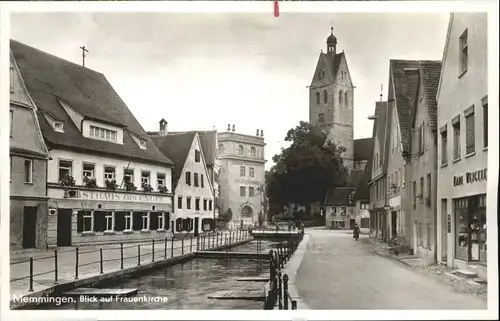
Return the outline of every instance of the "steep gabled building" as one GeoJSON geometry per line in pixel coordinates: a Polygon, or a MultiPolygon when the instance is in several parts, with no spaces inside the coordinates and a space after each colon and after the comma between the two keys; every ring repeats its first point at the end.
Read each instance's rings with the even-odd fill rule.
{"type": "Polygon", "coordinates": [[[370,197],[369,211],[370,213],[370,236],[379,239],[385,239],[386,233],[385,227],[386,218],[385,207],[388,205],[387,200],[387,167],[388,163],[386,160],[388,156],[387,141],[388,133],[389,129],[386,124],[391,117],[391,112],[388,107],[388,102],[381,101],[375,103],[375,114],[369,118],[374,120],[373,131],[373,144],[371,160],[368,164],[369,171],[369,180],[368,185],[370,197]]]}
{"type": "Polygon", "coordinates": [[[162,153],[174,162],[174,167],[172,173],[172,186],[174,194],[174,206],[175,228],[175,233],[192,233],[196,236],[201,232],[212,230],[215,228],[215,222],[213,214],[214,206],[214,200],[213,187],[208,169],[201,138],[199,132],[183,132],[181,133],[166,133],[163,135],[153,136],[152,139],[162,153]]]}
{"type": "MultiPolygon", "coordinates": [[[[217,218],[219,214],[219,183],[220,167],[218,163],[218,143],[217,132],[215,129],[211,131],[201,130],[196,130],[200,139],[208,174],[207,178],[211,183],[213,187],[213,198],[214,202],[213,211],[213,217],[217,218]]],[[[168,131],[167,127],[168,123],[165,119],[161,119],[159,123],[159,131],[148,131],[147,133],[152,137],[160,136],[168,134],[177,134],[188,133],[185,131],[168,131]]]]}
{"type": "Polygon", "coordinates": [[[47,192],[49,199],[48,246],[68,246],[80,244],[135,241],[157,237],[164,238],[170,227],[170,215],[172,211],[171,174],[172,162],[160,152],[103,74],[67,61],[11,39],[11,51],[26,86],[27,91],[37,108],[37,114],[44,140],[49,148],[49,159],[47,169],[47,192]]]}
{"type": "Polygon", "coordinates": [[[486,204],[488,193],[487,178],[487,166],[498,166],[498,164],[488,164],[488,128],[498,129],[498,118],[488,118],[488,45],[488,18],[486,13],[453,13],[450,17],[442,61],[441,77],[437,94],[438,113],[437,117],[438,139],[438,157],[437,228],[437,259],[450,267],[475,273],[483,279],[487,279],[487,223],[492,229],[497,228],[487,222],[487,211],[486,204]]]}
{"type": "Polygon", "coordinates": [[[437,111],[436,94],[440,75],[441,61],[419,61],[417,69],[418,79],[417,89],[415,95],[413,117],[409,148],[409,154],[406,160],[406,180],[412,184],[412,191],[407,200],[405,208],[408,220],[414,224],[411,246],[416,254],[430,264],[436,262],[436,217],[437,155],[437,111]]]}
{"type": "Polygon", "coordinates": [[[10,161],[10,245],[11,249],[30,248],[46,249],[47,245],[47,231],[48,221],[46,181],[47,177],[47,162],[49,158],[49,153],[44,141],[36,113],[37,109],[25,86],[24,81],[14,58],[11,52],[10,59],[10,107],[9,111],[10,125],[10,147],[9,151],[10,161]]]}

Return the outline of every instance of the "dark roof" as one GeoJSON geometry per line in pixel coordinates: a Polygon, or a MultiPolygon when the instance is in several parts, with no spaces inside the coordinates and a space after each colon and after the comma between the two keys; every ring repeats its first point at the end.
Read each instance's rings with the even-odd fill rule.
{"type": "MultiPolygon", "coordinates": [[[[217,142],[217,133],[214,129],[213,131],[191,131],[171,132],[167,133],[170,134],[194,133],[197,132],[199,135],[207,167],[210,167],[214,165],[216,160],[217,142]]],[[[160,135],[158,131],[149,131],[146,133],[152,137],[156,137],[160,135]]]]}
{"type": "Polygon", "coordinates": [[[356,204],[349,204],[349,196],[354,190],[355,192],[355,188],[350,188],[340,187],[342,188],[336,187],[338,188],[332,188],[328,190],[325,199],[324,205],[329,206],[353,206],[356,204]]]}
{"type": "Polygon", "coordinates": [[[344,52],[343,52],[333,55],[333,60],[330,53],[320,53],[320,59],[323,59],[324,62],[327,70],[329,71],[331,76],[334,81],[335,79],[341,62],[343,57],[344,57],[344,52]]]}
{"type": "Polygon", "coordinates": [[[420,80],[422,91],[422,95],[427,107],[428,119],[432,130],[435,131],[437,130],[437,103],[436,99],[437,91],[439,84],[441,69],[442,64],[441,61],[420,61],[419,64],[420,80]]]}
{"type": "Polygon", "coordinates": [[[358,139],[354,140],[354,161],[358,161],[369,160],[371,156],[373,147],[373,138],[364,138],[362,139],[358,139]]]}
{"type": "Polygon", "coordinates": [[[95,152],[142,160],[148,162],[158,163],[171,166],[172,162],[157,149],[134,116],[112,87],[103,74],[67,61],[11,39],[11,51],[16,61],[28,91],[38,108],[38,116],[43,136],[49,146],[81,150],[87,152],[95,152]],[[120,127],[125,127],[123,141],[123,145],[93,139],[84,137],[58,100],[62,100],[87,119],[99,120],[104,123],[115,124],[120,127]],[[55,132],[43,116],[42,112],[57,120],[65,122],[64,133],[55,132]],[[147,149],[141,149],[132,138],[131,133],[147,141],[147,149]]]}
{"type": "Polygon", "coordinates": [[[370,196],[368,184],[370,180],[371,172],[371,166],[372,162],[373,161],[369,160],[367,165],[364,170],[359,181],[356,189],[355,200],[369,200],[370,196]]]}
{"type": "Polygon", "coordinates": [[[364,173],[364,170],[356,169],[352,169],[354,170],[351,170],[347,178],[346,182],[347,186],[351,187],[355,187],[358,186],[359,182],[361,179],[364,173]]]}
{"type": "MultiPolygon", "coordinates": [[[[373,134],[377,133],[377,139],[379,144],[380,152],[380,157],[383,161],[383,168],[382,173],[385,174],[387,170],[388,162],[384,160],[386,159],[388,155],[386,147],[390,138],[390,134],[386,135],[386,125],[389,132],[390,121],[389,123],[388,120],[390,113],[388,106],[388,102],[384,101],[376,102],[376,107],[375,114],[377,118],[374,122],[373,134]]],[[[370,166],[373,167],[373,160],[371,160],[370,166]]],[[[372,150],[372,159],[374,154],[372,150]]]]}
{"type": "Polygon", "coordinates": [[[191,147],[195,136],[197,132],[185,132],[181,133],[175,134],[170,133],[164,136],[154,136],[151,138],[158,148],[163,154],[169,158],[174,162],[175,166],[172,170],[172,186],[173,190],[175,190],[191,147]]]}
{"type": "Polygon", "coordinates": [[[396,112],[399,120],[403,149],[403,153],[407,153],[409,150],[409,146],[411,135],[411,130],[414,114],[414,104],[416,97],[415,93],[418,87],[419,74],[418,69],[419,65],[419,61],[409,60],[390,60],[390,77],[392,81],[389,85],[394,87],[393,88],[396,112]],[[413,69],[416,71],[411,71],[407,69],[413,69]]]}
{"type": "Polygon", "coordinates": [[[217,148],[216,143],[217,145],[217,135],[216,131],[200,131],[198,132],[200,139],[201,143],[203,152],[207,166],[212,166],[215,164],[217,148]]]}
{"type": "Polygon", "coordinates": [[[386,102],[376,102],[376,107],[375,114],[376,118],[374,122],[374,126],[373,131],[374,131],[374,135],[377,134],[379,146],[380,148],[382,152],[385,148],[385,140],[384,142],[385,135],[385,131],[387,116],[387,107],[388,103],[386,102]]]}

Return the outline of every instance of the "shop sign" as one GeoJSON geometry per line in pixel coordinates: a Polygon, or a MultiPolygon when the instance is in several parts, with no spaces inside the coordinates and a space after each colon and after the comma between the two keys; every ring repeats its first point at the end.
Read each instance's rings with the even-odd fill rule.
{"type": "Polygon", "coordinates": [[[451,233],[451,214],[447,214],[447,233],[451,233]]]}
{"type": "Polygon", "coordinates": [[[455,176],[453,178],[453,186],[459,186],[476,182],[481,182],[486,180],[487,178],[487,169],[481,169],[481,170],[470,172],[465,173],[465,175],[455,176]]]}
{"type": "Polygon", "coordinates": [[[153,195],[148,195],[124,193],[108,192],[96,191],[80,191],[80,198],[85,200],[106,201],[123,201],[127,202],[150,203],[171,203],[171,198],[167,196],[153,195]]]}

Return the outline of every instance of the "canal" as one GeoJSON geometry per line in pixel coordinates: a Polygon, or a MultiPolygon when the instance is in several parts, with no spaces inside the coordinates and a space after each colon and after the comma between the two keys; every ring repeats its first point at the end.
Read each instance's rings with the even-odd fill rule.
{"type": "MultiPolygon", "coordinates": [[[[79,302],[78,298],[74,298],[77,302],[58,305],[49,305],[39,306],[38,309],[105,309],[204,309],[263,309],[263,302],[246,300],[230,300],[208,299],[207,296],[218,291],[244,289],[264,289],[265,282],[247,282],[237,281],[238,278],[258,276],[262,274],[269,274],[269,262],[265,260],[237,259],[203,259],[199,258],[183,263],[161,269],[153,270],[147,274],[127,279],[122,279],[101,287],[118,289],[123,288],[137,288],[139,293],[133,298],[137,302],[122,302],[126,300],[109,300],[105,302],[79,302]]],[[[273,242],[264,240],[255,241],[233,248],[232,251],[243,252],[267,252],[277,244],[273,242]]]]}

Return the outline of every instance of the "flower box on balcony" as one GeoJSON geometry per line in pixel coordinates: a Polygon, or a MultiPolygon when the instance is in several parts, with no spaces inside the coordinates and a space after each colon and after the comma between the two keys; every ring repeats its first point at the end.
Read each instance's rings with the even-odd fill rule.
{"type": "Polygon", "coordinates": [[[90,178],[86,177],[84,178],[84,182],[86,186],[86,187],[91,188],[96,188],[98,187],[97,182],[95,178],[90,178]]]}
{"type": "Polygon", "coordinates": [[[137,189],[135,185],[132,183],[128,181],[126,181],[125,184],[125,189],[128,191],[135,191],[137,189]]]}
{"type": "Polygon", "coordinates": [[[60,183],[62,186],[67,187],[75,186],[75,181],[73,177],[68,175],[65,175],[65,176],[61,178],[60,183]]]}
{"type": "Polygon", "coordinates": [[[105,181],[106,187],[107,189],[115,191],[117,187],[116,180],[107,180],[105,181]]]}
{"type": "Polygon", "coordinates": [[[142,190],[145,192],[152,192],[153,190],[152,186],[148,184],[143,183],[142,186],[142,190]]]}
{"type": "Polygon", "coordinates": [[[163,193],[168,193],[168,188],[166,186],[160,185],[158,188],[158,192],[163,193]]]}

